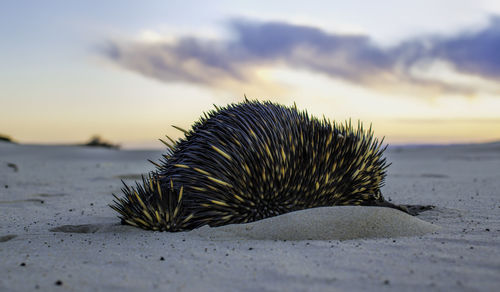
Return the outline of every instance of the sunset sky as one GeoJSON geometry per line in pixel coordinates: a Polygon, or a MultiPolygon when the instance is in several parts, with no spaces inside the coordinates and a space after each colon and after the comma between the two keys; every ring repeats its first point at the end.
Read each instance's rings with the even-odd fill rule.
{"type": "Polygon", "coordinates": [[[188,128],[202,113],[218,105],[242,101],[244,94],[251,99],[270,100],[304,109],[312,114],[340,121],[350,118],[372,124],[376,135],[393,144],[481,142],[500,140],[500,1],[454,0],[432,1],[119,1],[20,1],[0,2],[0,133],[24,143],[82,143],[95,133],[126,148],[162,148],[157,139],[166,135],[178,137],[182,134],[169,125],[188,128]]]}

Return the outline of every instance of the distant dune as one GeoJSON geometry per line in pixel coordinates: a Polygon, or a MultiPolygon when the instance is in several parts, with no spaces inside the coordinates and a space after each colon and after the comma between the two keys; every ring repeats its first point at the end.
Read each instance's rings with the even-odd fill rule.
{"type": "Polygon", "coordinates": [[[7,142],[14,143],[13,139],[9,136],[2,134],[0,134],[0,142],[7,142]]]}
{"type": "Polygon", "coordinates": [[[121,145],[117,144],[113,144],[110,142],[105,140],[99,136],[98,135],[94,135],[96,136],[91,137],[89,141],[85,143],[81,144],[78,145],[80,146],[99,147],[115,149],[119,149],[121,145]]]}

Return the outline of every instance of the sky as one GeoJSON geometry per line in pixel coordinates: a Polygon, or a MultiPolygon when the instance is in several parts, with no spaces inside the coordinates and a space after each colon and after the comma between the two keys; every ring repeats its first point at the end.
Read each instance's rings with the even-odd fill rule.
{"type": "Polygon", "coordinates": [[[298,107],[314,115],[340,121],[351,118],[372,125],[376,135],[391,144],[417,144],[486,142],[500,140],[500,52],[500,1],[449,0],[435,1],[103,1],[4,1],[0,2],[0,133],[23,143],[82,143],[97,134],[126,148],[163,148],[157,138],[182,136],[171,125],[187,128],[212,106],[242,101],[244,94],[251,99],[268,100],[298,107]]]}

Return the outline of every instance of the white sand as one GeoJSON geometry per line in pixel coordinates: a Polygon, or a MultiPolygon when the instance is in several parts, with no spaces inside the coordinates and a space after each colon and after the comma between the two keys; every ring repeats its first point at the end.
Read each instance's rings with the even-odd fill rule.
{"type": "Polygon", "coordinates": [[[431,232],[437,231],[439,227],[394,209],[383,208],[346,206],[348,207],[324,207],[298,211],[246,224],[235,224],[216,228],[204,227],[191,232],[213,239],[252,239],[275,240],[342,240],[366,238],[384,238],[421,235],[431,232]]]}
{"type": "Polygon", "coordinates": [[[172,233],[151,232],[120,225],[115,213],[107,206],[112,200],[111,193],[120,194],[120,177],[130,183],[153,168],[145,159],[158,159],[161,153],[153,151],[123,151],[77,147],[35,146],[0,143],[0,291],[94,291],[98,290],[115,291],[343,291],[375,290],[412,291],[496,291],[500,284],[500,144],[436,147],[392,147],[386,152],[391,165],[383,194],[395,203],[432,204],[438,207],[415,218],[388,208],[358,207],[319,208],[292,213],[244,225],[233,225],[216,228],[204,227],[190,232],[172,233]]]}

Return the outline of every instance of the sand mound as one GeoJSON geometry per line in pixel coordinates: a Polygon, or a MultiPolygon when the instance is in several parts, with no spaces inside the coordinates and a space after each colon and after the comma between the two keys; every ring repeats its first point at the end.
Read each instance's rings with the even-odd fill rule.
{"type": "Polygon", "coordinates": [[[191,232],[202,236],[217,239],[233,239],[237,238],[246,239],[291,240],[341,240],[365,238],[387,238],[405,236],[416,236],[436,231],[439,227],[394,209],[377,207],[337,206],[339,207],[328,207],[316,208],[298,211],[246,224],[235,224],[212,228],[204,227],[191,232]]]}

